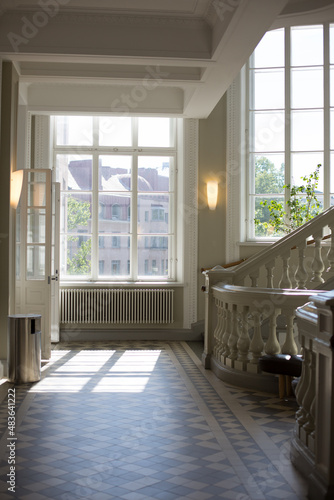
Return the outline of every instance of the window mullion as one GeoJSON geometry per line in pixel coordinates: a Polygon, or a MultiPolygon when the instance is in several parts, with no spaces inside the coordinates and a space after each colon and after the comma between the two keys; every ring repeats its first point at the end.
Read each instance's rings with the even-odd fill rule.
{"type": "MultiPolygon", "coordinates": [[[[251,78],[251,74],[250,65],[253,66],[254,55],[253,53],[250,59],[246,64],[245,79],[245,86],[246,90],[245,95],[245,108],[246,112],[245,121],[245,135],[246,139],[245,146],[245,155],[247,166],[246,164],[248,174],[245,179],[247,194],[248,192],[246,214],[255,213],[255,173],[254,150],[254,71],[251,78]]],[[[246,226],[246,234],[248,239],[254,239],[255,236],[253,220],[251,220],[245,214],[244,223],[246,226]]]]}
{"type": "Polygon", "coordinates": [[[132,143],[134,150],[132,158],[132,167],[131,186],[132,190],[131,197],[131,216],[130,220],[131,242],[130,250],[131,252],[131,276],[133,280],[138,279],[138,236],[137,232],[138,210],[138,155],[137,151],[138,147],[138,118],[133,118],[132,123],[132,143]]]}
{"type": "Polygon", "coordinates": [[[330,201],[330,48],[329,50],[330,44],[329,23],[325,23],[324,26],[324,160],[323,170],[324,180],[324,208],[330,207],[331,202],[330,201]]]}
{"type": "Polygon", "coordinates": [[[98,240],[99,224],[98,226],[99,202],[99,155],[97,151],[98,145],[98,125],[99,127],[98,117],[93,117],[93,165],[92,194],[92,234],[91,257],[91,265],[92,267],[91,272],[92,280],[96,281],[98,279],[99,265],[99,249],[98,240]]]}
{"type": "Polygon", "coordinates": [[[131,216],[130,220],[131,241],[131,276],[135,281],[138,277],[138,236],[137,232],[138,210],[138,154],[134,152],[132,160],[132,178],[131,185],[132,189],[131,198],[131,216]]]}
{"type": "MultiPolygon", "coordinates": [[[[291,184],[291,27],[285,29],[285,34],[284,38],[285,46],[284,48],[285,52],[285,72],[284,76],[285,84],[285,184],[291,184]]],[[[285,204],[287,201],[289,193],[288,189],[285,189],[285,204]]]]}

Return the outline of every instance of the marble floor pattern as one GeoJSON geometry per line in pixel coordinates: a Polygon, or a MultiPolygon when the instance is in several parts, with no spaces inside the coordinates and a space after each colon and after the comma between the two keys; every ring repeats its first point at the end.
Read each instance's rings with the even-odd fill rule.
{"type": "Polygon", "coordinates": [[[15,498],[25,500],[75,500],[79,499],[106,500],[112,499],[133,500],[227,499],[234,500],[285,500],[306,498],[306,485],[290,463],[289,453],[296,403],[293,399],[281,400],[275,395],[240,389],[223,383],[210,372],[203,369],[198,356],[188,343],[180,342],[112,342],[80,343],[59,343],[53,347],[51,360],[43,366],[41,380],[33,384],[14,385],[2,380],[0,387],[1,406],[0,417],[1,440],[0,499],[5,500],[15,498]],[[15,387],[15,492],[8,491],[9,453],[8,406],[8,389],[15,387]]]}

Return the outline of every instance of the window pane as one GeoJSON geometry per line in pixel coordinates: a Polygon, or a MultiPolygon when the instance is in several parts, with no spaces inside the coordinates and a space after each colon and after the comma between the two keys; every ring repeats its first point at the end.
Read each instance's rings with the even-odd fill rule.
{"type": "Polygon", "coordinates": [[[334,24],[331,24],[330,27],[330,64],[334,64],[334,24]]]}
{"type": "Polygon", "coordinates": [[[255,201],[255,219],[258,221],[255,225],[255,237],[273,237],[280,236],[284,233],[280,232],[275,232],[269,221],[270,215],[269,211],[268,206],[261,205],[266,201],[268,205],[273,201],[282,205],[284,210],[284,197],[282,196],[269,197],[257,196],[254,201],[255,201]]]}
{"type": "Polygon", "coordinates": [[[46,214],[45,209],[39,209],[29,208],[27,211],[27,243],[45,243],[46,218],[46,214]]]}
{"type": "Polygon", "coordinates": [[[123,147],[132,145],[131,124],[131,118],[125,117],[99,117],[99,144],[103,146],[118,146],[123,147]]]}
{"type": "Polygon", "coordinates": [[[138,145],[141,147],[145,146],[150,147],[168,147],[172,146],[171,124],[171,120],[168,118],[164,118],[147,117],[143,118],[138,118],[138,145]]]}
{"type": "Polygon", "coordinates": [[[82,235],[64,235],[61,239],[61,274],[66,276],[75,275],[89,276],[91,272],[91,237],[82,235]]]}
{"type": "Polygon", "coordinates": [[[258,45],[255,50],[254,61],[254,67],[282,67],[284,64],[284,30],[282,29],[267,32],[262,39],[258,45]]]}
{"type": "Polygon", "coordinates": [[[56,116],[56,145],[66,145],[89,146],[93,144],[93,118],[88,116],[56,116]]]}
{"type": "Polygon", "coordinates": [[[114,276],[121,276],[128,277],[130,272],[128,265],[128,261],[130,260],[130,237],[122,235],[110,235],[106,236],[100,235],[99,238],[99,277],[114,276]]]}
{"type": "Polygon", "coordinates": [[[130,209],[131,199],[130,194],[126,194],[122,195],[118,194],[113,194],[99,193],[99,232],[111,232],[130,233],[130,209]]]}
{"type": "Polygon", "coordinates": [[[138,191],[160,191],[164,192],[169,191],[169,185],[170,167],[171,157],[152,157],[146,156],[138,158],[138,191]]]}
{"type": "Polygon", "coordinates": [[[291,185],[302,185],[306,183],[300,179],[304,176],[308,176],[310,173],[314,172],[318,164],[322,165],[319,172],[319,182],[318,187],[316,191],[323,192],[324,166],[323,168],[323,153],[295,153],[291,155],[291,185]]]}
{"type": "Polygon", "coordinates": [[[63,193],[61,197],[61,204],[62,208],[61,213],[61,232],[69,232],[73,233],[80,232],[91,233],[91,228],[92,198],[90,194],[69,194],[63,193]]]}
{"type": "Polygon", "coordinates": [[[255,151],[284,151],[284,113],[278,111],[276,112],[258,112],[254,113],[254,127],[255,151]]]}
{"type": "Polygon", "coordinates": [[[330,106],[333,107],[334,107],[334,67],[331,67],[330,70],[330,106]]]}
{"type": "Polygon", "coordinates": [[[131,188],[131,173],[132,157],[127,155],[117,155],[113,156],[99,155],[99,189],[103,191],[129,191],[131,188]]]}
{"type": "Polygon", "coordinates": [[[284,169],[284,155],[254,155],[255,179],[255,194],[266,194],[283,193],[283,185],[285,184],[284,177],[285,174],[284,169]]]}
{"type": "Polygon", "coordinates": [[[45,246],[43,245],[40,246],[36,245],[28,245],[27,248],[27,276],[26,276],[28,280],[38,280],[45,279],[45,246]]]}
{"type": "Polygon", "coordinates": [[[331,132],[330,137],[330,149],[333,150],[334,150],[334,109],[331,109],[330,112],[330,128],[331,132]]]}
{"type": "Polygon", "coordinates": [[[324,146],[323,139],[324,141],[323,124],[323,111],[295,111],[291,113],[292,129],[292,150],[297,151],[301,151],[322,150],[324,146]]]}
{"type": "Polygon", "coordinates": [[[284,70],[258,71],[253,71],[255,89],[254,96],[254,109],[271,109],[284,108],[284,70]]]}
{"type": "Polygon", "coordinates": [[[43,172],[34,173],[36,172],[28,172],[28,206],[41,207],[46,207],[46,174],[43,172]]]}
{"type": "Polygon", "coordinates": [[[319,65],[323,64],[323,30],[322,26],[309,26],[305,27],[295,27],[291,29],[291,62],[292,66],[302,66],[319,65]]]}
{"type": "Polygon", "coordinates": [[[291,79],[292,87],[291,98],[292,108],[314,108],[323,106],[323,69],[316,69],[296,69],[292,70],[291,79]]]}
{"type": "Polygon", "coordinates": [[[159,195],[154,195],[146,194],[144,195],[138,195],[138,234],[163,233],[169,233],[169,194],[159,195]],[[147,211],[149,213],[148,217],[144,215],[147,211]]]}
{"type": "Polygon", "coordinates": [[[58,172],[62,190],[79,190],[88,191],[92,189],[92,157],[88,155],[57,155],[57,170],[58,172]]]}
{"type": "Polygon", "coordinates": [[[168,276],[168,252],[169,240],[167,236],[155,235],[148,237],[138,237],[138,276],[168,276]]]}

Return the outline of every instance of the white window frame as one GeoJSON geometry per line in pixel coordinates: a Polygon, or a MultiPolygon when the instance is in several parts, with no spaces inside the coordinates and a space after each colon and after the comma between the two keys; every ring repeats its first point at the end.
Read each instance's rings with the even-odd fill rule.
{"type": "MultiPolygon", "coordinates": [[[[278,238],[272,237],[255,237],[253,220],[254,215],[250,213],[251,205],[249,198],[250,192],[250,150],[249,144],[251,123],[249,118],[250,100],[249,77],[249,62],[243,68],[227,92],[227,197],[230,198],[227,203],[227,245],[226,252],[228,261],[238,260],[240,256],[240,246],[259,244],[268,244],[278,238]]],[[[330,110],[334,110],[329,101],[330,93],[330,68],[329,49],[329,29],[333,22],[306,22],[300,26],[322,25],[324,29],[324,149],[323,157],[324,177],[324,208],[330,206],[330,192],[327,188],[330,184],[330,165],[331,153],[333,159],[333,152],[330,148],[330,110]]],[[[288,124],[285,131],[286,136],[285,145],[285,183],[290,183],[290,156],[291,152],[289,119],[284,121],[288,124]]],[[[285,85],[290,87],[290,71],[286,71],[290,64],[290,58],[289,45],[285,44],[285,71],[288,76],[285,80],[285,85]]],[[[295,25],[285,25],[285,36],[289,44],[290,31],[295,25]]],[[[290,102],[290,94],[285,93],[285,109],[291,109],[290,102]]]]}
{"type": "MultiPolygon", "coordinates": [[[[178,246],[177,239],[178,231],[177,227],[176,206],[178,197],[177,190],[177,177],[179,156],[178,152],[179,122],[174,118],[170,118],[171,130],[171,147],[137,147],[138,117],[131,117],[132,123],[133,145],[129,147],[114,147],[98,146],[98,134],[94,133],[98,128],[97,117],[93,117],[93,146],[57,146],[56,141],[56,127],[53,126],[53,164],[56,165],[56,158],[58,154],[74,154],[83,155],[88,154],[92,156],[93,166],[92,207],[93,212],[92,219],[92,249],[91,257],[92,267],[91,276],[61,276],[61,282],[94,282],[112,283],[120,281],[129,283],[140,282],[175,282],[177,278],[177,260],[176,255],[178,246]],[[170,200],[170,220],[168,237],[170,242],[168,252],[169,265],[168,270],[169,276],[138,276],[137,261],[137,220],[138,216],[137,203],[131,203],[132,219],[130,233],[132,240],[130,247],[131,273],[130,277],[116,276],[99,277],[99,261],[98,216],[99,205],[98,200],[98,157],[102,154],[111,156],[124,154],[131,155],[133,159],[132,174],[132,191],[137,192],[137,179],[138,157],[143,156],[165,156],[171,159],[169,180],[170,184],[169,192],[170,200]]],[[[76,113],[67,113],[68,116],[76,116],[76,113]]],[[[51,122],[55,117],[51,116],[51,122]]]]}

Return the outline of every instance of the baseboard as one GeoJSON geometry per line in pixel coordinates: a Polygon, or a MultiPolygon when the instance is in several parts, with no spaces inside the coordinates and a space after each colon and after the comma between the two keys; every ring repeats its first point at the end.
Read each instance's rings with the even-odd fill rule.
{"type": "Polygon", "coordinates": [[[273,375],[268,375],[263,373],[259,374],[254,374],[237,370],[220,364],[211,355],[210,362],[210,368],[217,377],[225,382],[235,386],[262,392],[275,393],[278,395],[278,378],[273,375]]]}
{"type": "Polygon", "coordinates": [[[201,340],[204,338],[204,334],[205,324],[204,319],[196,322],[191,325],[191,330],[199,336],[201,340]]]}
{"type": "Polygon", "coordinates": [[[7,360],[5,359],[0,359],[0,379],[3,378],[7,377],[7,360]]]}

